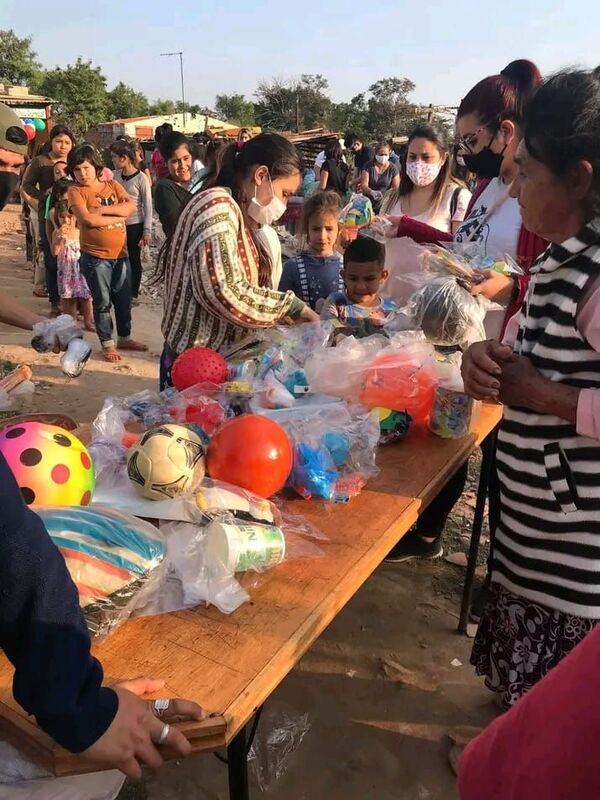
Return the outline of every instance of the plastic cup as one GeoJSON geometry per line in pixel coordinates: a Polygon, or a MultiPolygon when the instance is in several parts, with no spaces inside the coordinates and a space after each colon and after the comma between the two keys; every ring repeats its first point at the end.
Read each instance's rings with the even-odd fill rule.
{"type": "Polygon", "coordinates": [[[277,526],[242,522],[226,523],[215,521],[209,525],[207,532],[206,561],[208,566],[216,570],[224,569],[227,573],[244,572],[249,570],[262,571],[278,565],[284,560],[286,550],[284,534],[277,526]]]}

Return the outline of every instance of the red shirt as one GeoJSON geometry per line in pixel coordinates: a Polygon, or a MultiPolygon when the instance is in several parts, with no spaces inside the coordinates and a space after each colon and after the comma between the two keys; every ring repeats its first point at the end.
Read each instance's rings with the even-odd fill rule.
{"type": "Polygon", "coordinates": [[[152,154],[151,159],[151,163],[154,169],[157,179],[169,177],[169,172],[168,167],[165,161],[157,148],[152,154]]]}

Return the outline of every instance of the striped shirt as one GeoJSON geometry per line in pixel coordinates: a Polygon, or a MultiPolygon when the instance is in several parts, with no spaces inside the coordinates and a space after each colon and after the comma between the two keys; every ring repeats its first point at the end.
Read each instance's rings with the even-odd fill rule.
{"type": "MultiPolygon", "coordinates": [[[[506,407],[498,439],[497,461],[502,497],[502,511],[495,542],[493,560],[493,580],[519,595],[557,611],[593,619],[600,619],[600,441],[577,433],[576,425],[556,416],[535,413],[522,408],[506,407]]],[[[576,236],[559,245],[552,245],[535,265],[521,316],[515,352],[528,357],[535,368],[550,380],[583,389],[600,389],[600,355],[580,333],[576,321],[579,301],[600,272],[600,219],[595,219],[576,236]]]]}
{"type": "Polygon", "coordinates": [[[185,207],[176,226],[167,259],[165,279],[165,295],[162,331],[167,343],[176,355],[197,344],[219,350],[244,338],[249,330],[269,327],[288,316],[297,317],[304,306],[290,291],[283,293],[259,286],[259,267],[256,247],[245,226],[240,209],[226,189],[217,187],[197,194],[185,207]]]}

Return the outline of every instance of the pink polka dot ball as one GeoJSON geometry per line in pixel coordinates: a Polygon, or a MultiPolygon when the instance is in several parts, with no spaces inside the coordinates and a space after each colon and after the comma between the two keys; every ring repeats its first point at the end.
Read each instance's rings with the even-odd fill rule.
{"type": "Polygon", "coordinates": [[[19,485],[24,501],[29,505],[57,505],[66,506],[89,505],[95,486],[95,479],[92,460],[87,449],[79,439],[69,432],[57,426],[33,421],[13,424],[0,432],[0,449],[19,485]]]}

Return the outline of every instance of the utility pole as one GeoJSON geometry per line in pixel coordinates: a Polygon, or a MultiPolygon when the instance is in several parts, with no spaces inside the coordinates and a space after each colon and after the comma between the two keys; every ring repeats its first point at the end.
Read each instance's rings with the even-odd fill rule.
{"type": "Polygon", "coordinates": [[[183,121],[184,129],[185,131],[186,121],[185,98],[184,80],[183,59],[183,51],[174,51],[176,52],[163,53],[159,55],[164,56],[179,56],[180,64],[181,88],[182,103],[183,121]]]}
{"type": "Polygon", "coordinates": [[[300,100],[298,90],[296,93],[296,132],[299,133],[300,131],[300,100]]]}

